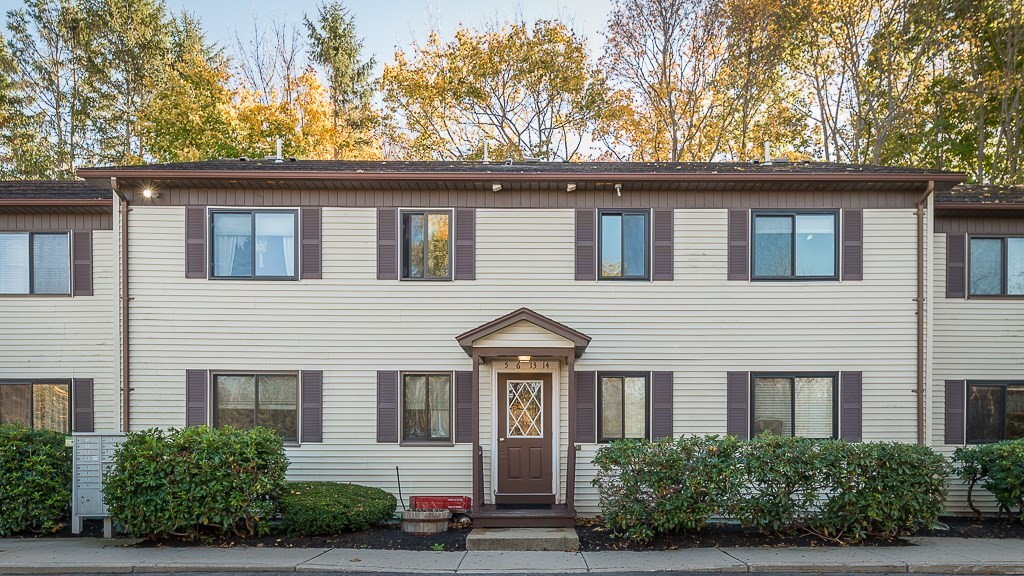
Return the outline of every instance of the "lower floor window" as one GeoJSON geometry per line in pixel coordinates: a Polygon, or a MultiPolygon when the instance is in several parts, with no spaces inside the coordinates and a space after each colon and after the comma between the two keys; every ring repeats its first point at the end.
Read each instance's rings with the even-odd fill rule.
{"type": "Polygon", "coordinates": [[[754,375],[752,379],[752,434],[757,435],[766,432],[778,435],[814,438],[836,438],[835,397],[836,375],[754,375]]]}
{"type": "Polygon", "coordinates": [[[1024,438],[1024,383],[984,382],[986,383],[968,383],[967,395],[968,399],[967,429],[966,442],[971,443],[985,443],[1024,438]]]}
{"type": "Polygon", "coordinates": [[[648,426],[648,374],[608,374],[602,373],[600,377],[599,394],[599,442],[604,442],[629,438],[646,438],[648,426]]]}
{"type": "Polygon", "coordinates": [[[215,395],[214,422],[216,427],[228,426],[239,429],[246,429],[258,426],[273,429],[287,440],[296,440],[298,425],[298,391],[297,376],[293,374],[219,374],[214,376],[215,395]]]}
{"type": "Polygon", "coordinates": [[[402,387],[403,433],[403,441],[437,441],[442,442],[451,440],[451,374],[404,374],[402,387]]]}
{"type": "Polygon", "coordinates": [[[48,383],[16,382],[14,383],[0,383],[0,424],[15,424],[37,429],[51,430],[65,434],[70,434],[70,383],[48,383]]]}

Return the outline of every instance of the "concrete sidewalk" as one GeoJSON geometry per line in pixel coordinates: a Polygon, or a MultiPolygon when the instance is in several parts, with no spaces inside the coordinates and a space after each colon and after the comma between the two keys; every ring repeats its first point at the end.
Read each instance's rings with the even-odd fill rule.
{"type": "Polygon", "coordinates": [[[422,552],[351,549],[232,548],[135,548],[125,545],[133,541],[78,538],[48,539],[0,539],[0,574],[118,572],[253,572],[330,571],[419,573],[602,572],[672,571],[693,572],[883,572],[1024,574],[1024,540],[1008,539],[908,538],[914,546],[826,548],[712,548],[654,552],[422,552]]]}

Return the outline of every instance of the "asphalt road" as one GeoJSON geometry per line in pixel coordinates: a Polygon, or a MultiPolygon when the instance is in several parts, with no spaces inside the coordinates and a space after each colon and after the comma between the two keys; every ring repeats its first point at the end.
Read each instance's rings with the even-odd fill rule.
{"type": "MultiPolygon", "coordinates": [[[[146,576],[295,576],[297,572],[196,572],[150,573],[146,572],[146,576]]],[[[355,572],[348,571],[338,572],[317,571],[304,573],[313,576],[451,576],[451,573],[407,573],[355,572]]],[[[602,572],[601,576],[665,576],[675,574],[690,576],[722,576],[727,573],[717,572],[713,573],[705,572],[673,572],[669,571],[653,572],[602,572]]],[[[738,572],[734,574],[748,574],[752,576],[808,576],[809,573],[754,573],[738,572]]],[[[837,572],[817,572],[812,574],[827,576],[864,576],[864,574],[837,572]]],[[[68,572],[66,576],[123,576],[123,574],[93,573],[85,574],[68,572]]],[[[542,576],[578,576],[579,573],[553,573],[544,572],[542,576]]],[[[871,576],[906,576],[905,572],[897,573],[878,573],[871,576]]],[[[489,576],[499,576],[504,573],[495,571],[483,573],[489,576]]],[[[947,575],[938,575],[918,574],[917,576],[949,576],[947,575]]],[[[539,576],[539,573],[531,573],[530,576],[539,576]]],[[[519,572],[509,574],[525,574],[519,572]]]]}

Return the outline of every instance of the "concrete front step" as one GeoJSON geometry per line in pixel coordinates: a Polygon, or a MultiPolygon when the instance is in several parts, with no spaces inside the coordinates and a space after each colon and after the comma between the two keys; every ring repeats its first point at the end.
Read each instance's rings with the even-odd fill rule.
{"type": "Polygon", "coordinates": [[[466,539],[467,550],[474,551],[552,551],[575,552],[579,550],[579,538],[574,528],[474,528],[466,539]]]}

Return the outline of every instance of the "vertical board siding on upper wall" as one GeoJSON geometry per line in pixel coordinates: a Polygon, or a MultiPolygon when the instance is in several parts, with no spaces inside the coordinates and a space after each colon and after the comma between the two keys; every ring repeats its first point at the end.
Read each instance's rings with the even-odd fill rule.
{"type": "Polygon", "coordinates": [[[115,373],[115,367],[119,357],[115,315],[115,293],[118,277],[114,249],[114,233],[110,230],[93,230],[90,234],[74,234],[82,238],[91,238],[92,270],[92,295],[71,297],[7,296],[0,298],[0,373],[4,379],[91,379],[93,383],[93,429],[97,432],[115,432],[119,430],[119,413],[120,384],[115,373]]]}
{"type": "MultiPolygon", "coordinates": [[[[288,449],[293,479],[342,479],[397,491],[395,465],[399,464],[404,494],[470,494],[470,444],[425,448],[377,443],[377,371],[467,371],[473,362],[454,340],[456,335],[525,305],[594,338],[576,365],[577,371],[673,371],[673,435],[726,433],[726,373],[733,370],[864,371],[864,440],[915,440],[916,317],[915,312],[915,220],[912,210],[864,210],[864,282],[749,283],[728,281],[728,210],[712,209],[675,210],[675,280],[660,282],[576,282],[576,211],[572,209],[477,209],[475,282],[382,282],[377,280],[377,209],[323,208],[323,279],[315,282],[197,282],[183,280],[184,252],[165,248],[184,245],[184,211],[174,207],[135,206],[130,219],[132,315],[132,427],[180,426],[184,419],[184,370],[198,368],[295,371],[311,366],[324,370],[324,443],[288,449]]],[[[597,444],[581,442],[577,478],[578,508],[584,513],[597,513],[591,459],[597,444]]],[[[489,386],[480,400],[481,439],[489,439],[493,401],[489,386]]],[[[559,409],[568,415],[567,397],[559,409]]]]}

